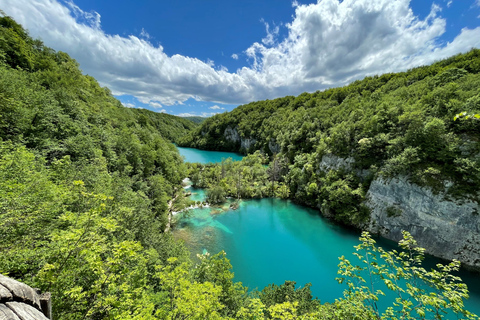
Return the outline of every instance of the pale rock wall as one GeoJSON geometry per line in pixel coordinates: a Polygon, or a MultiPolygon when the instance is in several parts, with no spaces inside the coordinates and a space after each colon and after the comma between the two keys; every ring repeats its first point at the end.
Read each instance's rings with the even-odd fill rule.
{"type": "Polygon", "coordinates": [[[245,138],[240,140],[241,144],[241,149],[243,149],[247,151],[253,146],[256,144],[257,140],[252,138],[245,138]]]}
{"type": "Polygon", "coordinates": [[[224,136],[227,141],[238,142],[241,140],[240,136],[237,129],[236,128],[232,129],[231,127],[227,127],[224,132],[224,136]]]}
{"type": "Polygon", "coordinates": [[[444,193],[435,194],[428,188],[419,186],[408,181],[407,176],[390,179],[377,178],[372,182],[368,191],[366,204],[371,210],[371,219],[366,229],[371,232],[376,233],[388,239],[398,242],[402,237],[402,230],[408,231],[429,254],[449,260],[456,259],[471,267],[480,268],[480,209],[478,203],[469,200],[457,201],[446,199],[444,193]]]}
{"type": "Polygon", "coordinates": [[[323,156],[319,165],[319,169],[325,172],[329,171],[330,170],[338,170],[342,168],[346,170],[351,170],[354,163],[354,159],[350,157],[348,158],[342,158],[330,153],[323,155],[323,156]]]}
{"type": "MultiPolygon", "coordinates": [[[[449,185],[445,183],[445,189],[443,193],[435,194],[427,187],[422,187],[411,182],[404,176],[391,179],[377,178],[372,181],[367,194],[365,204],[371,209],[370,221],[361,228],[386,238],[397,242],[402,239],[402,230],[408,231],[429,254],[449,260],[457,259],[467,266],[480,270],[480,207],[478,203],[467,200],[462,201],[449,199],[446,195],[449,185]]],[[[332,154],[326,154],[322,158],[318,168],[324,172],[342,169],[355,172],[361,178],[369,174],[367,170],[354,170],[354,158],[342,158],[332,154]]],[[[326,217],[331,214],[324,208],[319,208],[326,217]]]]}
{"type": "Polygon", "coordinates": [[[238,132],[237,128],[235,128],[227,127],[224,132],[224,136],[227,141],[230,141],[236,143],[240,142],[241,149],[248,150],[253,146],[256,144],[257,140],[253,138],[242,138],[238,132]]]}
{"type": "Polygon", "coordinates": [[[281,146],[273,139],[271,139],[268,144],[269,149],[273,155],[274,154],[279,153],[281,150],[281,146]]]}

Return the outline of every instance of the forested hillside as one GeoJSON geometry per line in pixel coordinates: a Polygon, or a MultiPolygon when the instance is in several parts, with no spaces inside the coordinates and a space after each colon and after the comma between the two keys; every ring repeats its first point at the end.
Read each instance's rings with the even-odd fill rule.
{"type": "MultiPolygon", "coordinates": [[[[446,311],[474,319],[463,307],[463,300],[469,295],[465,285],[449,273],[459,268],[458,261],[432,272],[419,267],[424,253],[406,233],[402,248],[411,254],[386,253],[374,246],[374,241],[365,233],[359,249],[370,257],[374,254],[386,256],[389,269],[382,264],[371,265],[393,291],[400,292],[402,284],[396,285],[401,278],[420,280],[436,290],[431,293],[423,289],[409,290],[398,302],[401,308],[381,310],[375,305],[379,293],[353,283],[365,274],[345,259],[341,260],[339,281],[350,284],[343,297],[332,303],[321,303],[312,298],[308,284],[298,289],[293,282],[269,286],[260,291],[248,294],[242,284],[233,282],[231,266],[224,253],[200,255],[196,264],[189,259],[189,252],[164,231],[168,223],[169,203],[183,194],[180,182],[192,169],[185,166],[172,141],[180,141],[184,132],[196,126],[192,122],[172,116],[125,108],[91,77],[82,74],[77,63],[65,53],[57,52],[30,38],[26,31],[9,17],[0,16],[0,273],[52,293],[54,319],[366,319],[395,318],[399,315],[414,314],[423,319],[432,315],[443,317],[446,311]]],[[[289,173],[303,175],[305,170],[294,169],[314,158],[308,151],[308,146],[297,144],[298,149],[285,154],[295,166],[289,173]],[[304,149],[306,154],[295,154],[304,149]]],[[[252,163],[251,170],[266,170],[259,162],[264,157],[258,154],[246,159],[252,163]]],[[[477,130],[474,124],[464,123],[460,133],[467,135],[477,130]]],[[[455,100],[477,103],[471,92],[455,100]]],[[[311,141],[311,151],[327,150],[320,148],[316,141],[311,141]]],[[[467,111],[473,109],[458,101],[467,111]]]]}
{"type": "Polygon", "coordinates": [[[468,121],[454,120],[455,115],[461,112],[476,113],[480,110],[480,50],[474,49],[466,54],[455,56],[428,66],[416,68],[407,72],[370,77],[347,86],[295,97],[290,96],[273,100],[254,102],[239,107],[230,112],[213,116],[181,141],[180,145],[205,149],[249,152],[260,150],[281,160],[286,173],[282,179],[289,185],[291,197],[303,203],[324,208],[338,220],[348,223],[356,223],[367,218],[369,214],[362,204],[372,179],[380,177],[390,178],[405,175],[416,184],[441,191],[446,184],[451,186],[448,191],[450,196],[478,200],[480,180],[480,122],[473,118],[468,121]]]}
{"type": "Polygon", "coordinates": [[[175,141],[195,124],[182,118],[141,110],[126,108],[93,78],[82,74],[76,62],[65,53],[57,52],[30,38],[24,29],[9,17],[0,17],[0,253],[0,272],[52,293],[55,319],[97,318],[124,318],[144,313],[151,314],[150,297],[159,279],[153,280],[156,265],[164,265],[170,256],[184,262],[188,253],[167,234],[161,234],[167,222],[168,202],[181,187],[180,183],[186,174],[183,161],[171,141],[175,141]]]}

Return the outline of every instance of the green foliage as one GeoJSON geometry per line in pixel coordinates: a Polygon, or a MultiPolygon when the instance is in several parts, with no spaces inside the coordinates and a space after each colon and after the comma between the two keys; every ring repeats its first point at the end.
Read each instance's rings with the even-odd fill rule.
{"type": "Polygon", "coordinates": [[[157,277],[159,278],[162,290],[158,297],[158,309],[155,314],[156,318],[161,319],[221,319],[220,312],[223,307],[218,299],[222,289],[214,286],[211,282],[200,283],[190,280],[188,268],[187,264],[183,263],[180,264],[176,258],[170,258],[167,265],[159,270],[157,277]]]}
{"type": "Polygon", "coordinates": [[[196,265],[193,271],[193,279],[201,283],[211,282],[217,287],[221,288],[221,293],[218,300],[226,307],[222,313],[225,316],[235,316],[243,304],[246,294],[246,288],[244,288],[240,282],[233,282],[233,278],[234,274],[231,272],[232,266],[226,257],[226,253],[223,251],[215,255],[211,256],[207,253],[203,255],[197,255],[200,259],[200,263],[196,265]]]}
{"type": "Polygon", "coordinates": [[[269,182],[268,176],[269,168],[264,165],[265,159],[263,155],[258,151],[253,154],[246,156],[240,161],[232,161],[231,157],[218,164],[210,164],[206,165],[196,164],[189,164],[189,176],[194,186],[208,188],[207,193],[207,202],[214,204],[218,204],[224,202],[227,196],[238,198],[259,198],[276,196],[287,198],[289,194],[289,189],[282,183],[278,183],[275,181],[269,182]]]}
{"type": "Polygon", "coordinates": [[[183,118],[191,121],[197,124],[199,124],[206,120],[206,118],[205,117],[195,116],[191,116],[187,117],[181,117],[183,118]]]}
{"type": "MultiPolygon", "coordinates": [[[[315,311],[319,305],[319,300],[313,298],[310,290],[311,284],[307,283],[303,288],[295,288],[296,282],[292,281],[285,281],[285,283],[279,286],[272,284],[261,290],[258,294],[260,300],[267,308],[271,308],[272,306],[279,305],[286,303],[290,303],[295,306],[295,312],[293,313],[300,315],[315,311]]],[[[269,309],[266,314],[270,314],[274,319],[275,317],[269,309]]]]}
{"type": "Polygon", "coordinates": [[[0,249],[2,253],[0,272],[52,293],[56,317],[64,319],[149,318],[155,311],[152,292],[159,289],[155,274],[155,265],[163,264],[173,255],[182,261],[187,260],[188,252],[169,235],[161,233],[167,222],[168,202],[181,188],[180,182],[186,175],[182,159],[171,142],[195,126],[192,122],[172,116],[125,108],[91,77],[82,75],[77,63],[66,54],[43,46],[41,42],[30,38],[23,28],[10,18],[3,16],[0,20],[0,205],[0,249]]]}
{"type": "Polygon", "coordinates": [[[367,314],[373,319],[443,319],[455,316],[465,319],[478,319],[478,317],[464,309],[463,299],[468,298],[468,289],[458,276],[451,275],[460,268],[460,262],[455,260],[446,265],[437,264],[437,269],[428,271],[421,266],[424,256],[424,249],[417,246],[416,242],[410,234],[404,231],[403,239],[398,243],[402,251],[386,251],[382,248],[376,246],[375,242],[367,232],[362,233],[361,244],[355,247],[357,251],[355,255],[361,261],[363,266],[354,266],[345,257],[340,257],[339,272],[341,277],[337,280],[341,283],[345,283],[349,286],[344,293],[345,297],[340,304],[352,304],[356,310],[360,302],[360,313],[367,314]],[[392,305],[383,310],[378,305],[379,298],[385,295],[380,284],[395,294],[396,298],[392,305]]]}

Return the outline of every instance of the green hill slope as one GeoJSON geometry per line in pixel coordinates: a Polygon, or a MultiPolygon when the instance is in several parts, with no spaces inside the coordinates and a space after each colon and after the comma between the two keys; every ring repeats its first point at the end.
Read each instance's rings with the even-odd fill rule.
{"type": "Polygon", "coordinates": [[[0,252],[0,272],[27,282],[33,286],[52,293],[55,317],[61,319],[96,318],[125,318],[152,314],[153,303],[150,298],[154,285],[155,266],[166,264],[167,259],[174,256],[181,261],[187,261],[188,253],[167,234],[162,233],[168,221],[168,202],[181,189],[181,181],[186,175],[182,159],[172,143],[195,126],[194,122],[174,116],[142,110],[125,108],[115,99],[107,88],[101,88],[95,79],[81,72],[76,61],[63,52],[57,52],[30,38],[23,28],[9,17],[0,17],[0,252]]]}

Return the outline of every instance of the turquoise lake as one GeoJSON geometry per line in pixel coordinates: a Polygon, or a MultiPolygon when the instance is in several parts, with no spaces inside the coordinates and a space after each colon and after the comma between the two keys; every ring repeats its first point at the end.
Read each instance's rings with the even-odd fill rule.
{"type": "MultiPolygon", "coordinates": [[[[257,288],[261,289],[270,283],[281,284],[286,280],[296,281],[298,287],[310,282],[313,295],[323,302],[332,302],[336,299],[342,297],[345,287],[337,283],[338,257],[344,255],[354,264],[359,264],[358,260],[353,254],[355,245],[359,244],[360,232],[340,226],[322,217],[317,210],[304,207],[287,200],[267,198],[265,199],[241,201],[240,206],[237,210],[231,210],[227,204],[222,208],[202,208],[190,210],[186,215],[177,217],[179,220],[174,232],[176,237],[183,239],[193,254],[207,252],[214,254],[224,250],[232,263],[236,281],[240,281],[251,289],[257,288]]],[[[467,309],[480,315],[480,275],[462,270],[459,275],[469,287],[470,297],[466,302],[467,309]]],[[[204,189],[187,188],[192,193],[191,200],[203,200],[205,195],[204,189]]],[[[376,238],[378,244],[387,249],[396,248],[396,243],[376,238]]],[[[423,267],[429,269],[441,261],[428,256],[423,267]]],[[[387,298],[384,305],[389,305],[392,298],[387,298]]]]}
{"type": "Polygon", "coordinates": [[[223,158],[224,159],[231,158],[235,161],[240,161],[243,157],[243,155],[235,153],[230,152],[212,151],[202,150],[191,148],[177,147],[181,156],[185,157],[185,162],[200,163],[204,164],[221,162],[223,158]]]}

